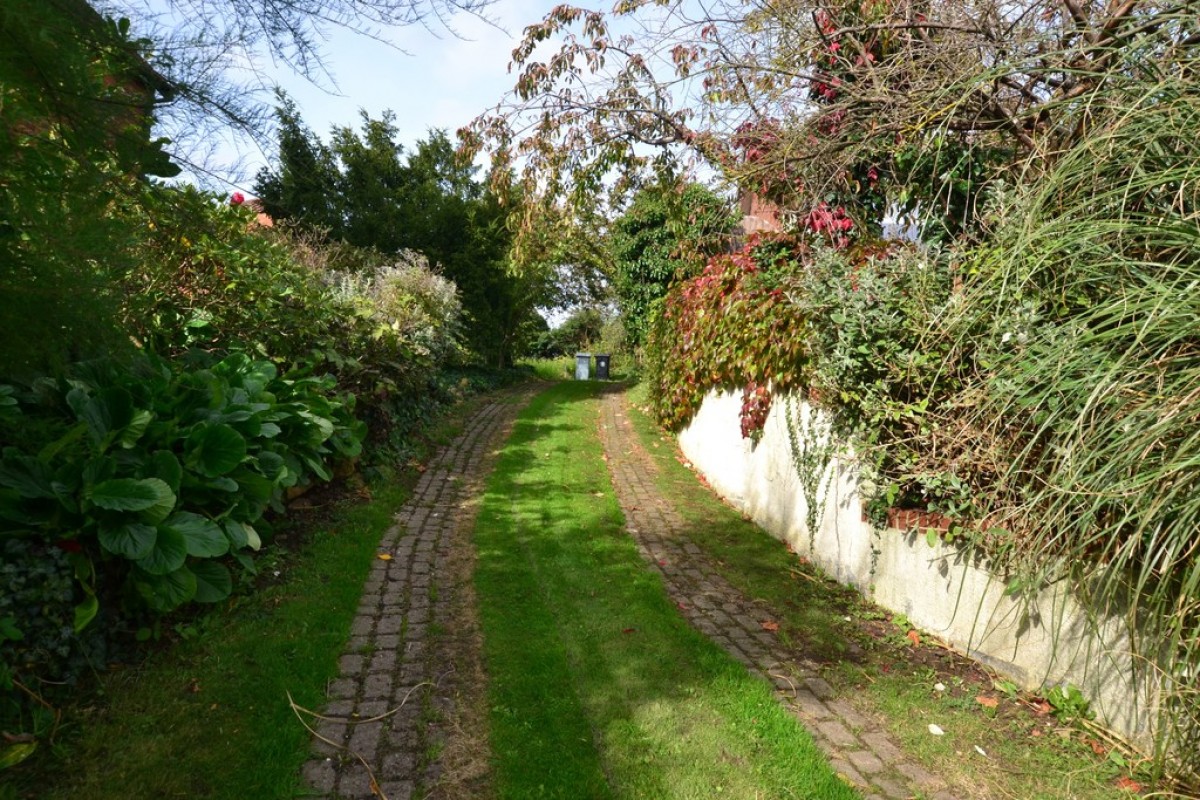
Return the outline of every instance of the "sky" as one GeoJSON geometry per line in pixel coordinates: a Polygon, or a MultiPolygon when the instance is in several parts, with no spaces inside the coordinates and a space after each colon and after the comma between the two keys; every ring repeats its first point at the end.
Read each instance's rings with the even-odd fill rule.
{"type": "MultiPolygon", "coordinates": [[[[267,71],[296,102],[305,124],[324,140],[333,126],[358,126],[360,109],[377,119],[385,110],[395,110],[399,141],[409,146],[426,136],[431,129],[446,128],[450,135],[500,100],[516,79],[506,71],[510,56],[525,26],[539,20],[562,0],[498,0],[486,11],[493,24],[463,13],[451,20],[456,34],[434,27],[430,30],[420,26],[380,31],[396,48],[342,29],[332,29],[324,50],[328,67],[337,83],[336,90],[320,87],[283,68],[267,71]]],[[[248,192],[255,173],[272,155],[255,149],[241,149],[245,177],[230,186],[248,192]]]]}

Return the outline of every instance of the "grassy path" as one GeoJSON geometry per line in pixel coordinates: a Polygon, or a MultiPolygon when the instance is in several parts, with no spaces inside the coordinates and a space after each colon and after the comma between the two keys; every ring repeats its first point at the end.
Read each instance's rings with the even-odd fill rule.
{"type": "Polygon", "coordinates": [[[856,794],[834,775],[804,729],[773,700],[770,688],[687,624],[666,596],[660,578],[646,568],[624,528],[596,433],[597,384],[563,383],[538,396],[523,413],[487,487],[476,528],[478,559],[476,581],[488,675],[491,734],[497,794],[511,798],[853,798],[856,794]]]}

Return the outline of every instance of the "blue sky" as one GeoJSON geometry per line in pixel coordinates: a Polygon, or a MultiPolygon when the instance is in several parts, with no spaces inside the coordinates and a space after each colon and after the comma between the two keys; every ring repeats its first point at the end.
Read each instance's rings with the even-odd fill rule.
{"type": "MultiPolygon", "coordinates": [[[[389,109],[395,111],[400,141],[407,146],[426,136],[430,129],[445,128],[452,133],[497,102],[513,84],[514,77],[506,71],[511,53],[526,25],[540,20],[560,0],[498,0],[486,12],[495,24],[462,13],[450,21],[458,36],[434,25],[431,30],[418,26],[380,32],[395,48],[342,29],[331,29],[325,52],[329,69],[337,83],[337,90],[319,87],[284,69],[267,70],[295,100],[307,125],[325,140],[332,126],[358,125],[360,108],[376,118],[389,109]]],[[[247,191],[256,171],[272,155],[245,149],[241,151],[247,176],[235,186],[247,191]]]]}

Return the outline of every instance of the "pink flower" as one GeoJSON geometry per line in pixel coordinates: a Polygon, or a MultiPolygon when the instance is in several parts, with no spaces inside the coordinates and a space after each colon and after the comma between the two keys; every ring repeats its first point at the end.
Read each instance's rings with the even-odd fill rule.
{"type": "Polygon", "coordinates": [[[234,206],[239,206],[243,204],[246,199],[244,195],[240,192],[235,191],[230,198],[230,204],[234,206]]]}

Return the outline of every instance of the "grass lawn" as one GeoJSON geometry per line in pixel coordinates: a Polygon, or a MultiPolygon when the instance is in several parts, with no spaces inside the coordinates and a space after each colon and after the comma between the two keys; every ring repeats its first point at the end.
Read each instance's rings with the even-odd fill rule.
{"type": "Polygon", "coordinates": [[[666,595],[659,577],[645,566],[624,528],[597,436],[597,383],[567,382],[548,389],[523,412],[488,484],[475,531],[478,554],[476,584],[490,686],[488,699],[497,794],[504,798],[820,798],[828,800],[857,796],[835,776],[805,730],[774,701],[769,687],[688,625],[666,595]]]}
{"type": "Polygon", "coordinates": [[[660,468],[659,487],[689,523],[690,538],[709,555],[725,579],[751,597],[766,602],[776,613],[781,635],[824,664],[825,677],[864,712],[879,719],[901,744],[925,766],[973,792],[972,797],[1029,800],[1098,800],[1136,796],[1114,784],[1130,770],[1098,734],[1058,723],[1052,716],[1031,713],[1026,698],[1011,697],[993,685],[992,677],[976,665],[928,641],[917,649],[907,637],[907,622],[863,600],[857,592],[837,584],[792,553],[780,542],[727,506],[682,464],[674,437],[663,433],[640,407],[646,403],[642,387],[630,391],[633,426],[660,468]],[[931,736],[928,727],[931,722],[946,730],[945,736],[931,736]]]}

